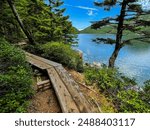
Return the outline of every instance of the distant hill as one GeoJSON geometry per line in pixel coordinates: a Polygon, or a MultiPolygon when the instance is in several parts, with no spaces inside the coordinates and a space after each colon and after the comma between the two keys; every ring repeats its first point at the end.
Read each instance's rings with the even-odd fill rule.
{"type": "MultiPolygon", "coordinates": [[[[94,30],[96,29],[91,29],[91,27],[88,27],[83,30],[79,31],[80,34],[116,34],[117,29],[117,25],[113,24],[111,24],[106,26],[99,28],[101,29],[94,30]]],[[[141,26],[137,26],[137,29],[139,29],[138,31],[132,32],[129,30],[124,30],[123,37],[123,39],[129,40],[130,39],[142,37],[141,33],[142,35],[142,32],[147,32],[145,33],[150,34],[150,26],[145,26],[147,27],[141,26]],[[141,34],[137,34],[140,32],[141,34]]],[[[142,20],[150,21],[150,14],[146,15],[143,15],[138,18],[142,20]]],[[[125,22],[126,24],[130,24],[134,25],[134,21],[132,20],[126,20],[125,22]]],[[[146,43],[139,40],[132,40],[132,43],[146,43]]],[[[150,38],[146,38],[148,40],[146,41],[150,43],[150,38]]]]}
{"type": "Polygon", "coordinates": [[[74,30],[77,35],[79,32],[79,30],[75,27],[73,27],[74,30]]]}
{"type": "MultiPolygon", "coordinates": [[[[94,30],[96,29],[91,29],[91,27],[90,26],[78,32],[81,34],[104,34],[108,33],[111,34],[115,34],[117,30],[117,25],[113,24],[109,24],[111,25],[107,25],[103,27],[99,28],[101,29],[94,30]]],[[[144,15],[139,17],[139,19],[146,20],[146,21],[150,21],[150,14],[146,15],[144,15]]],[[[150,32],[150,27],[137,27],[141,29],[141,31],[146,31],[150,32]]],[[[133,24],[135,23],[131,20],[127,20],[128,21],[124,21],[126,22],[124,23],[133,24]]],[[[133,33],[129,31],[125,31],[124,34],[127,34],[132,33],[133,35],[133,33]]]]}
{"type": "Polygon", "coordinates": [[[91,29],[91,27],[90,26],[80,31],[79,33],[84,34],[104,34],[109,33],[113,34],[116,33],[116,29],[113,28],[117,25],[108,25],[106,26],[105,26],[100,29],[94,30],[96,29],[91,29]]]}

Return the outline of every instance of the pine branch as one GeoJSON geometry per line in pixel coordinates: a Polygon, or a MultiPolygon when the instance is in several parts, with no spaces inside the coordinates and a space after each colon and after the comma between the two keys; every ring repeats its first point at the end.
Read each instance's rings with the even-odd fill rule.
{"type": "Polygon", "coordinates": [[[97,43],[112,44],[115,44],[117,42],[113,39],[109,38],[98,38],[91,40],[97,43]]]}
{"type": "Polygon", "coordinates": [[[93,24],[91,26],[92,29],[97,29],[101,27],[106,26],[106,25],[110,25],[110,24],[117,24],[117,22],[115,22],[115,21],[119,21],[117,20],[118,18],[110,18],[110,17],[109,18],[106,18],[100,21],[96,21],[96,22],[91,22],[93,24]],[[114,21],[114,22],[113,22],[114,21]]]}
{"type": "Polygon", "coordinates": [[[149,41],[145,39],[149,38],[149,36],[143,36],[145,37],[140,37],[136,38],[138,37],[126,40],[123,41],[123,44],[131,44],[131,41],[136,40],[144,42],[148,42],[149,44],[149,41]]]}
{"type": "Polygon", "coordinates": [[[108,7],[116,5],[117,1],[118,0],[104,0],[104,2],[94,2],[95,5],[101,7],[106,6],[110,6],[108,7]]]}

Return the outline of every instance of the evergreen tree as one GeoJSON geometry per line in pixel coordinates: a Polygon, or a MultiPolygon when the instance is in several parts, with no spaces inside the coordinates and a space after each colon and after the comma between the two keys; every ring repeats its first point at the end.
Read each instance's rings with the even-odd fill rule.
{"type": "Polygon", "coordinates": [[[28,29],[34,38],[38,43],[44,43],[52,41],[58,41],[67,42],[72,42],[74,38],[74,29],[72,26],[71,22],[68,21],[69,16],[63,16],[65,9],[60,9],[60,6],[64,3],[58,0],[50,0],[48,5],[43,2],[45,1],[41,0],[31,0],[33,1],[27,0],[28,1],[26,4],[22,4],[22,2],[19,2],[19,7],[23,7],[19,9],[21,10],[21,9],[26,7],[27,8],[26,13],[22,12],[24,13],[22,18],[25,25],[28,29]]]}
{"type": "Polygon", "coordinates": [[[30,29],[30,32],[34,38],[38,43],[44,43],[48,41],[50,41],[50,33],[52,29],[51,28],[51,22],[50,24],[51,19],[49,17],[49,11],[48,6],[42,1],[44,0],[27,0],[26,6],[24,7],[24,5],[20,3],[19,3],[20,5],[19,6],[23,8],[27,8],[26,9],[26,12],[23,17],[23,21],[25,24],[26,28],[30,29]]]}
{"type": "Polygon", "coordinates": [[[23,39],[23,34],[19,26],[14,17],[14,15],[13,15],[11,10],[7,2],[8,1],[2,0],[0,2],[0,36],[2,37],[6,37],[4,38],[11,42],[16,42],[20,40],[21,40],[22,37],[23,39]]]}
{"type": "Polygon", "coordinates": [[[23,31],[29,40],[31,44],[35,44],[35,41],[34,40],[28,31],[28,29],[27,31],[21,19],[20,18],[20,17],[17,11],[13,1],[11,0],[7,0],[8,3],[12,11],[15,18],[23,31]]]}
{"type": "Polygon", "coordinates": [[[139,28],[143,26],[145,27],[150,25],[150,22],[145,20],[139,19],[138,18],[142,15],[150,14],[148,10],[143,10],[140,4],[139,5],[139,0],[103,0],[103,2],[97,2],[99,1],[94,2],[96,6],[103,7],[104,7],[104,9],[108,11],[112,8],[116,6],[120,6],[120,15],[115,18],[106,18],[100,21],[96,22],[93,23],[92,28],[97,29],[103,26],[110,24],[114,24],[114,23],[118,25],[117,30],[117,32],[115,41],[114,41],[110,39],[101,39],[99,38],[100,41],[110,42],[114,42],[115,44],[115,48],[113,53],[109,60],[109,67],[114,67],[115,61],[118,55],[120,50],[124,45],[128,43],[132,40],[137,39],[144,41],[144,40],[146,41],[149,36],[147,32],[141,32],[137,31],[141,29],[139,28]],[[122,38],[124,30],[129,30],[133,32],[135,32],[139,34],[141,33],[142,35],[142,37],[138,38],[132,38],[127,40],[123,40],[122,38]],[[131,19],[135,22],[131,24],[129,23],[125,23],[125,20],[128,20],[131,19]]]}
{"type": "Polygon", "coordinates": [[[51,22],[51,26],[52,24],[51,28],[54,28],[51,30],[56,30],[51,32],[51,37],[55,38],[53,40],[55,41],[57,39],[61,40],[66,43],[67,43],[73,42],[73,40],[75,37],[76,36],[72,34],[75,34],[75,30],[72,25],[72,23],[68,20],[69,18],[69,16],[63,16],[63,14],[65,11],[64,7],[63,9],[62,9],[59,7],[65,3],[60,0],[49,0],[49,4],[51,15],[49,16],[53,18],[53,20],[51,22]]]}
{"type": "Polygon", "coordinates": [[[63,3],[62,1],[56,0],[50,1],[49,5],[48,5],[42,0],[2,0],[0,6],[0,17],[1,15],[0,24],[0,35],[2,35],[8,39],[8,40],[13,42],[16,37],[17,41],[19,41],[19,40],[27,37],[29,40],[31,44],[38,43],[44,43],[52,41],[61,41],[67,43],[72,42],[74,38],[74,28],[73,29],[71,22],[67,19],[70,17],[66,16],[63,16],[65,9],[60,9],[60,7],[63,3]],[[23,31],[20,30],[22,29],[23,31]]]}

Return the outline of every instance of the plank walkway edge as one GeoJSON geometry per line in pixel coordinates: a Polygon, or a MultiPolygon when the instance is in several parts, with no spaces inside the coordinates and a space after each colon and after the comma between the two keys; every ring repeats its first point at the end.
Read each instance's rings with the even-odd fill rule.
{"type": "Polygon", "coordinates": [[[91,113],[92,111],[92,109],[90,105],[84,96],[81,92],[78,85],[64,68],[61,64],[54,62],[38,56],[32,54],[27,52],[25,52],[26,56],[28,62],[34,66],[38,67],[39,69],[46,70],[48,74],[50,80],[57,96],[62,112],[67,113],[91,113]]]}

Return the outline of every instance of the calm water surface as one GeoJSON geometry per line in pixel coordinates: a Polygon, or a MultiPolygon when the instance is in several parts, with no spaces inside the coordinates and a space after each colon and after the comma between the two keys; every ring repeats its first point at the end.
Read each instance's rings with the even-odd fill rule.
{"type": "MultiPolygon", "coordinates": [[[[132,78],[135,78],[139,84],[141,84],[146,80],[150,79],[150,44],[136,44],[136,43],[133,45],[128,45],[123,48],[122,48],[116,61],[116,66],[119,67],[120,72],[124,73],[126,75],[132,78]]],[[[111,34],[106,35],[96,34],[79,34],[78,36],[79,42],[78,46],[76,48],[81,50],[83,53],[85,63],[86,62],[90,62],[90,63],[94,62],[98,62],[108,64],[109,57],[110,57],[114,49],[114,45],[100,44],[98,44],[92,41],[92,39],[94,39],[98,37],[107,38],[107,37],[114,38],[114,35],[109,35],[111,34]]]]}

